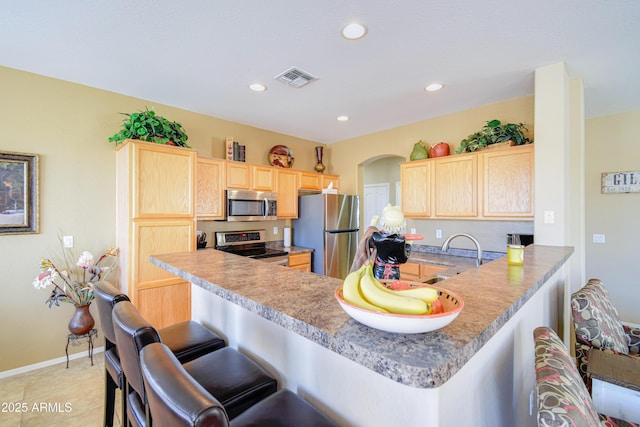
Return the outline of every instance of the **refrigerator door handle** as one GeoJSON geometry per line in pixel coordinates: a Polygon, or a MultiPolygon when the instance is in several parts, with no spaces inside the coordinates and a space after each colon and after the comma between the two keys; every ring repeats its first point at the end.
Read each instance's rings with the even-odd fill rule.
{"type": "Polygon", "coordinates": [[[323,230],[324,232],[333,234],[346,233],[359,232],[359,228],[354,228],[356,229],[352,229],[334,230],[323,230]]]}

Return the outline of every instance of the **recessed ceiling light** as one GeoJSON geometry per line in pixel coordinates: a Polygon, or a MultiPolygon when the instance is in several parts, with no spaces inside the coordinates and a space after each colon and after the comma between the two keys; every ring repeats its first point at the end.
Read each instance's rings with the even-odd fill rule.
{"type": "Polygon", "coordinates": [[[425,91],[430,92],[434,92],[439,90],[443,88],[445,86],[441,83],[431,83],[424,87],[425,91]]]}
{"type": "Polygon", "coordinates": [[[346,38],[351,40],[355,40],[361,38],[366,34],[367,30],[365,26],[361,24],[357,23],[351,23],[344,27],[342,31],[342,35],[346,38]]]}
{"type": "Polygon", "coordinates": [[[345,115],[342,115],[337,117],[337,120],[343,122],[350,120],[350,117],[345,115]]]}
{"type": "Polygon", "coordinates": [[[258,92],[262,92],[266,90],[267,88],[266,86],[260,83],[253,83],[249,85],[249,88],[253,91],[258,92]]]}

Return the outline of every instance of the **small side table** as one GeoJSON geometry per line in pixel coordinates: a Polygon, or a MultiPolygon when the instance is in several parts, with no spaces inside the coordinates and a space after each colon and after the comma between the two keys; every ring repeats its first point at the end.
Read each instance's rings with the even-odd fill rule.
{"type": "Polygon", "coordinates": [[[587,369],[592,378],[592,399],[596,408],[597,412],[620,419],[640,424],[640,359],[603,351],[596,349],[590,349],[588,356],[588,365],[587,369]]]}
{"type": "Polygon", "coordinates": [[[93,366],[93,359],[94,341],[97,336],[97,329],[94,329],[83,335],[68,334],[68,338],[67,343],[65,350],[66,354],[66,368],[70,367],[69,366],[69,359],[68,348],[71,343],[78,343],[85,339],[88,343],[88,355],[91,361],[91,365],[93,366]]]}

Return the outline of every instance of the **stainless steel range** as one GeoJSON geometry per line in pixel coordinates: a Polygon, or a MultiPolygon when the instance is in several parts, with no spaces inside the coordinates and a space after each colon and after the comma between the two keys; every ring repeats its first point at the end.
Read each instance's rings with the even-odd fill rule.
{"type": "Polygon", "coordinates": [[[288,266],[288,253],[284,251],[271,248],[266,246],[265,230],[252,230],[248,231],[237,231],[215,232],[215,249],[227,252],[284,266],[288,266]]]}

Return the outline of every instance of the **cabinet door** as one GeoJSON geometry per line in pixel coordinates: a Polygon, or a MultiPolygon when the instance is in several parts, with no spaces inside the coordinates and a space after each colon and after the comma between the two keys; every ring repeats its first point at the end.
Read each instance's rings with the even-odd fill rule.
{"type": "Polygon", "coordinates": [[[251,186],[251,180],[250,167],[248,164],[240,162],[229,162],[224,163],[226,164],[226,188],[250,190],[251,186]]]}
{"type": "Polygon", "coordinates": [[[301,253],[299,254],[293,254],[289,255],[289,267],[302,271],[311,272],[311,253],[301,253]]]}
{"type": "Polygon", "coordinates": [[[430,185],[430,165],[429,161],[419,161],[415,162],[401,163],[402,206],[405,217],[423,218],[431,216],[430,185]]]}
{"type": "Polygon", "coordinates": [[[399,268],[400,274],[400,279],[410,281],[417,279],[420,275],[420,264],[415,262],[407,262],[403,264],[400,264],[399,268]]]}
{"type": "Polygon", "coordinates": [[[211,220],[224,218],[224,194],[225,172],[224,161],[217,159],[198,158],[196,170],[196,214],[198,219],[205,219],[211,220]]]}
{"type": "Polygon", "coordinates": [[[141,314],[148,320],[161,318],[163,323],[153,324],[159,328],[190,318],[190,298],[185,298],[186,293],[183,280],[152,264],[149,260],[150,256],[156,254],[191,251],[195,250],[195,221],[187,219],[186,220],[138,220],[133,222],[133,233],[130,248],[129,281],[136,284],[135,291],[130,296],[138,308],[147,307],[141,314]],[[157,301],[162,301],[172,299],[171,305],[156,305],[157,301]],[[151,300],[146,300],[147,296],[152,296],[151,300]]]}
{"type": "Polygon", "coordinates": [[[284,169],[279,169],[277,172],[277,200],[278,218],[298,218],[298,173],[295,171],[284,169]]]}
{"type": "Polygon", "coordinates": [[[259,191],[267,191],[272,192],[275,188],[276,175],[276,171],[273,167],[263,166],[259,166],[253,165],[251,167],[253,175],[253,180],[252,189],[259,191]]]}
{"type": "Polygon", "coordinates": [[[132,165],[131,197],[133,209],[133,218],[192,217],[195,209],[195,173],[196,155],[194,151],[155,144],[133,144],[132,165]]]}
{"type": "Polygon", "coordinates": [[[435,217],[477,217],[478,211],[477,155],[464,155],[462,156],[442,157],[433,161],[434,173],[433,186],[435,217]]]}
{"type": "Polygon", "coordinates": [[[322,188],[327,188],[331,182],[333,185],[332,189],[339,189],[339,176],[333,175],[322,175],[322,188]]]}
{"type": "Polygon", "coordinates": [[[322,188],[322,176],[321,174],[299,171],[298,170],[299,178],[299,189],[304,190],[313,190],[320,191],[322,188]]]}
{"type": "Polygon", "coordinates": [[[514,147],[507,149],[488,152],[482,154],[484,177],[484,192],[483,215],[487,217],[524,217],[533,218],[534,214],[533,197],[533,145],[529,145],[521,147],[514,147]]]}
{"type": "Polygon", "coordinates": [[[190,306],[191,296],[191,284],[187,282],[182,282],[175,284],[143,289],[139,290],[139,294],[137,308],[143,317],[157,328],[163,328],[181,322],[191,320],[191,310],[190,306]],[[185,301],[190,302],[185,304],[185,301]]]}

